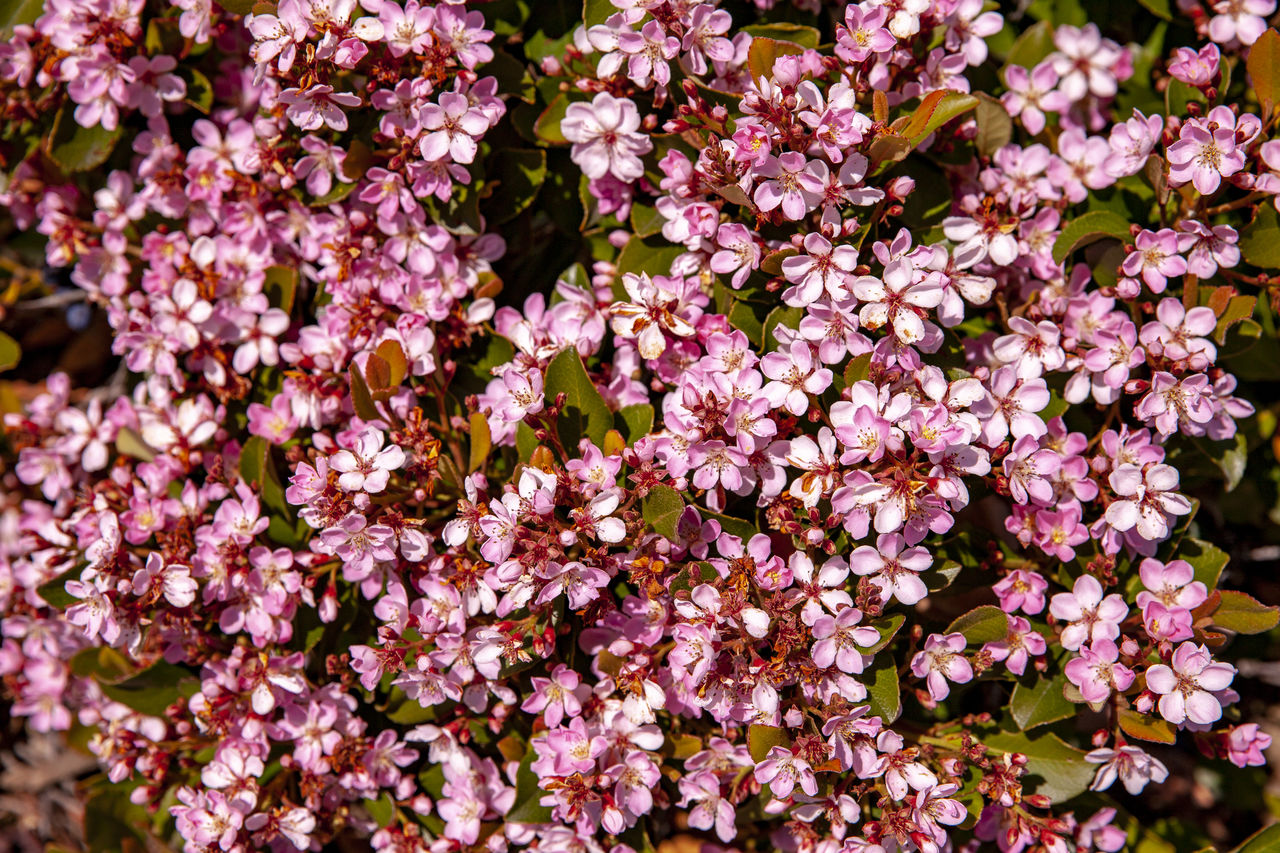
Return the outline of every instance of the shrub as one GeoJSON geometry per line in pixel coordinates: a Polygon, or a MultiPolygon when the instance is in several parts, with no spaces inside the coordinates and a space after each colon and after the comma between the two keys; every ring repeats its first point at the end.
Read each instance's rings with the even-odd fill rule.
{"type": "Polygon", "coordinates": [[[1280,56],[1273,0],[985,3],[980,0],[613,2],[302,0],[53,0],[7,6],[11,38],[0,47],[9,285],[0,360],[15,371],[6,391],[0,668],[13,715],[31,732],[67,732],[95,755],[105,777],[87,789],[88,844],[104,851],[155,840],[188,850],[652,851],[657,845],[788,851],[1192,849],[1237,843],[1260,825],[1267,691],[1248,685],[1231,660],[1275,656],[1273,588],[1243,567],[1274,540],[1277,308],[1280,56]],[[32,318],[53,315],[80,367],[58,372],[32,318]]]}

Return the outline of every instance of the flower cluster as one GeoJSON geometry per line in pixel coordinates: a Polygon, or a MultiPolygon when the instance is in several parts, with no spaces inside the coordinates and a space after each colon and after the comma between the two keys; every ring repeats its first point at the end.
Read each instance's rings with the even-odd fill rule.
{"type": "Polygon", "coordinates": [[[1280,177],[1273,0],[1179,0],[1186,45],[1163,22],[1132,43],[1094,23],[1025,20],[976,0],[800,2],[779,23],[770,2],[587,0],[581,19],[532,4],[349,0],[155,4],[51,1],[0,46],[0,90],[14,132],[0,132],[8,174],[0,194],[12,228],[37,235],[38,260],[109,329],[114,379],[88,390],[60,371],[6,417],[0,505],[0,675],[14,715],[35,732],[82,730],[107,779],[142,816],[127,831],[205,853],[363,845],[379,851],[642,852],[683,832],[714,849],[881,853],[962,849],[1115,851],[1151,832],[1116,804],[1077,796],[1165,783],[1173,744],[1197,746],[1207,767],[1259,767],[1272,739],[1249,715],[1229,641],[1276,628],[1280,611],[1219,583],[1228,555],[1200,537],[1200,498],[1237,483],[1255,432],[1244,348],[1273,332],[1280,177]],[[1208,491],[1195,454],[1220,465],[1208,491]]]}

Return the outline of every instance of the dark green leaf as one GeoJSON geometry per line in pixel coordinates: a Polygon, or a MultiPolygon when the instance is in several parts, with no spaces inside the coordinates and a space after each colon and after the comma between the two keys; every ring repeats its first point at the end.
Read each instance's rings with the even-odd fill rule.
{"type": "Polygon", "coordinates": [[[514,218],[529,207],[535,200],[546,178],[547,171],[545,151],[533,149],[506,149],[502,150],[490,160],[488,177],[491,182],[496,182],[496,189],[486,202],[486,208],[495,212],[490,219],[496,223],[506,222],[514,218]]]}
{"type": "Polygon", "coordinates": [[[187,688],[198,687],[198,680],[194,674],[183,668],[163,661],[159,661],[131,678],[115,684],[104,683],[100,685],[103,692],[109,698],[148,716],[163,717],[166,709],[176,701],[195,692],[187,688]]]}
{"type": "Polygon", "coordinates": [[[1195,580],[1203,583],[1210,592],[1216,589],[1219,579],[1229,560],[1229,556],[1225,552],[1208,542],[1197,539],[1186,539],[1180,547],[1176,558],[1184,560],[1192,566],[1195,580]]]}
{"type": "Polygon", "coordinates": [[[636,440],[649,434],[653,428],[655,413],[652,405],[643,403],[630,405],[620,409],[615,418],[615,425],[623,436],[628,446],[634,444],[636,440]]]}
{"type": "Polygon", "coordinates": [[[557,423],[558,434],[565,449],[571,453],[576,451],[580,438],[587,437],[598,447],[603,447],[606,432],[613,426],[613,413],[587,374],[576,349],[568,348],[559,353],[548,366],[544,383],[546,400],[551,403],[559,393],[565,393],[565,404],[557,423]]]}
{"type": "Polygon", "coordinates": [[[741,29],[756,38],[765,38],[788,42],[810,49],[815,49],[820,45],[821,35],[817,29],[799,24],[781,22],[770,24],[755,24],[746,26],[741,29]]]}
{"type": "Polygon", "coordinates": [[[1129,221],[1117,213],[1105,210],[1097,210],[1086,213],[1066,224],[1054,244],[1052,252],[1055,262],[1060,263],[1074,250],[1107,237],[1112,237],[1122,240],[1127,240],[1129,236],[1129,221]]]}
{"type": "Polygon", "coordinates": [[[18,343],[10,336],[0,331],[0,371],[7,371],[17,366],[21,359],[21,349],[18,343]]]}
{"type": "Polygon", "coordinates": [[[1259,634],[1270,630],[1280,623],[1280,607],[1264,605],[1244,592],[1232,590],[1221,590],[1221,604],[1213,616],[1213,625],[1243,634],[1259,634]]]}
{"type": "Polygon", "coordinates": [[[292,313],[299,277],[296,269],[278,265],[274,265],[266,268],[263,292],[268,298],[272,306],[279,308],[287,314],[292,313]]]}
{"type": "Polygon", "coordinates": [[[1047,21],[1040,21],[1027,29],[1015,41],[1006,58],[1007,65],[1017,65],[1031,70],[1056,49],[1053,40],[1053,26],[1047,21]]]}
{"type": "Polygon", "coordinates": [[[362,804],[379,827],[386,827],[390,825],[395,815],[395,803],[389,793],[384,792],[378,799],[362,799],[362,804]]]}
{"type": "Polygon", "coordinates": [[[1235,848],[1231,853],[1274,853],[1280,849],[1280,824],[1274,824],[1260,830],[1247,838],[1241,845],[1235,848]]]}
{"type": "Polygon", "coordinates": [[[1254,219],[1242,232],[1239,239],[1239,245],[1242,256],[1249,264],[1262,268],[1280,267],[1280,218],[1272,204],[1260,204],[1254,219]]]}
{"type": "Polygon", "coordinates": [[[1065,674],[1050,678],[1036,676],[1030,687],[1021,681],[1015,686],[1010,701],[1010,712],[1020,729],[1027,730],[1073,716],[1077,711],[1075,706],[1064,697],[1063,688],[1066,682],[1065,674]]]}
{"type": "Polygon", "coordinates": [[[76,172],[93,170],[104,164],[124,132],[120,126],[110,131],[103,129],[101,125],[90,128],[82,128],[74,119],[72,109],[65,107],[57,113],[52,131],[47,143],[49,156],[67,172],[76,172]]]}
{"type": "Polygon", "coordinates": [[[1265,123],[1280,98],[1280,34],[1274,29],[1267,29],[1251,46],[1246,64],[1249,78],[1262,110],[1262,117],[1265,123]]]}
{"type": "Polygon", "coordinates": [[[1009,631],[1007,614],[998,607],[991,605],[982,605],[956,618],[948,627],[944,633],[962,633],[970,644],[982,644],[1006,639],[1009,631]]]}
{"type": "Polygon", "coordinates": [[[905,614],[897,613],[882,618],[870,623],[870,627],[875,628],[880,634],[879,639],[869,647],[859,647],[860,652],[867,655],[875,655],[886,647],[891,642],[905,622],[905,614]]]}
{"type": "Polygon", "coordinates": [[[677,490],[665,485],[659,484],[652,487],[642,501],[642,517],[656,532],[670,540],[675,540],[677,533],[677,524],[686,504],[677,490]]]}
{"type": "Polygon", "coordinates": [[[748,731],[748,748],[753,760],[757,762],[763,761],[773,747],[779,746],[789,747],[791,740],[785,730],[779,727],[756,724],[750,724],[748,731]]]}
{"type": "Polygon", "coordinates": [[[360,418],[367,421],[380,420],[381,416],[375,404],[365,377],[357,365],[352,363],[348,371],[352,401],[355,412],[360,418]]]}
{"type": "Polygon", "coordinates": [[[36,591],[40,598],[53,608],[63,610],[79,600],[65,591],[66,581],[79,579],[83,570],[84,565],[77,565],[38,587],[36,591]]]}
{"type": "Polygon", "coordinates": [[[511,811],[505,816],[506,820],[517,823],[545,823],[550,819],[552,810],[548,807],[540,805],[540,799],[544,793],[538,786],[538,778],[530,766],[537,756],[531,746],[519,766],[516,777],[516,792],[511,811]]]}
{"type": "Polygon", "coordinates": [[[901,695],[896,663],[891,655],[881,654],[873,663],[871,667],[863,672],[860,679],[867,689],[872,714],[881,717],[886,725],[896,720],[901,713],[901,695]]]}
{"type": "Polygon", "coordinates": [[[186,93],[185,102],[202,113],[207,114],[213,106],[214,94],[212,85],[208,78],[199,70],[189,65],[180,65],[181,74],[186,83],[186,93]]]}
{"type": "Polygon", "coordinates": [[[1084,752],[1068,745],[1054,734],[1046,732],[1033,736],[1022,733],[1001,732],[980,739],[990,749],[1003,753],[1021,753],[1028,757],[1027,772],[1028,786],[1033,792],[1047,796],[1055,804],[1060,804],[1086,791],[1098,767],[1084,760],[1084,752]]]}
{"type": "Polygon", "coordinates": [[[989,157],[1012,140],[1013,128],[1012,119],[1004,105],[997,99],[981,91],[977,96],[979,100],[975,114],[978,131],[975,143],[979,154],[989,157]]]}

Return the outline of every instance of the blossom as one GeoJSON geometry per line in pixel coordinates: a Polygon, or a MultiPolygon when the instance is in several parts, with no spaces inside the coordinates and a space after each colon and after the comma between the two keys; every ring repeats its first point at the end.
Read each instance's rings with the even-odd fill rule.
{"type": "Polygon", "coordinates": [[[1087,761],[1101,765],[1089,789],[1099,791],[1108,790],[1118,778],[1130,794],[1139,794],[1149,782],[1162,783],[1168,777],[1168,771],[1164,764],[1136,746],[1124,745],[1114,749],[1098,748],[1085,755],[1087,761]]]}
{"type": "Polygon", "coordinates": [[[338,483],[341,488],[349,492],[363,491],[373,493],[384,491],[387,487],[391,472],[403,466],[406,458],[402,449],[394,445],[384,448],[385,436],[380,430],[369,428],[355,436],[351,449],[342,449],[329,458],[329,467],[339,473],[338,483]]]}
{"type": "Polygon", "coordinates": [[[652,150],[652,144],[647,135],[637,132],[640,125],[640,115],[633,101],[625,98],[616,98],[602,91],[594,97],[590,103],[571,103],[561,123],[561,131],[572,144],[571,155],[587,177],[597,179],[609,174],[624,182],[634,181],[643,175],[644,169],[640,157],[652,150]]]}
{"type": "Polygon", "coordinates": [[[1097,639],[1089,646],[1080,646],[1079,656],[1069,661],[1064,668],[1067,678],[1078,687],[1085,700],[1092,703],[1104,701],[1111,695],[1112,691],[1123,692],[1131,685],[1136,677],[1132,670],[1118,662],[1119,649],[1111,639],[1097,639]]]}
{"type": "Polygon", "coordinates": [[[764,759],[755,765],[754,780],[763,785],[768,785],[774,797],[781,798],[790,797],[797,786],[807,795],[812,796],[817,794],[817,783],[815,774],[809,763],[784,747],[774,745],[764,759]]]}
{"type": "Polygon", "coordinates": [[[967,644],[963,634],[952,633],[947,635],[933,634],[926,638],[923,650],[915,654],[910,664],[911,670],[917,677],[926,679],[930,697],[936,702],[946,698],[950,692],[950,682],[965,683],[972,680],[974,674],[971,664],[961,653],[967,644]]]}
{"type": "Polygon", "coordinates": [[[885,534],[878,537],[875,546],[859,546],[849,558],[850,570],[855,574],[869,577],[870,582],[880,590],[882,601],[887,602],[893,597],[905,605],[914,605],[926,597],[929,592],[918,574],[929,568],[933,561],[926,548],[918,547],[904,549],[905,540],[899,534],[885,534]]]}
{"type": "Polygon", "coordinates": [[[1231,176],[1244,167],[1245,159],[1243,151],[1237,148],[1236,129],[1236,117],[1229,108],[1215,107],[1205,119],[1190,118],[1181,125],[1178,141],[1168,148],[1169,180],[1174,185],[1192,183],[1200,193],[1207,195],[1218,190],[1222,178],[1231,176]]]}
{"type": "Polygon", "coordinates": [[[1049,610],[1054,617],[1069,623],[1063,630],[1061,641],[1064,648],[1075,651],[1085,644],[1108,640],[1113,641],[1119,637],[1119,624],[1129,612],[1122,595],[1114,593],[1104,597],[1102,585],[1093,576],[1085,574],[1077,578],[1071,592],[1055,594],[1050,601],[1049,610]]]}
{"type": "Polygon", "coordinates": [[[1160,697],[1157,706],[1162,717],[1172,723],[1181,724],[1188,721],[1199,724],[1211,724],[1222,717],[1222,701],[1215,693],[1225,690],[1232,683],[1236,670],[1230,664],[1213,661],[1207,647],[1184,641],[1174,652],[1168,664],[1156,664],[1146,671],[1146,687],[1160,697]]]}
{"type": "Polygon", "coordinates": [[[823,615],[817,618],[812,627],[812,634],[817,640],[812,649],[813,662],[821,667],[829,667],[834,663],[841,671],[855,674],[862,673],[864,666],[864,658],[858,647],[871,647],[879,638],[879,632],[868,626],[856,627],[862,615],[858,608],[846,607],[835,616],[823,615]]]}

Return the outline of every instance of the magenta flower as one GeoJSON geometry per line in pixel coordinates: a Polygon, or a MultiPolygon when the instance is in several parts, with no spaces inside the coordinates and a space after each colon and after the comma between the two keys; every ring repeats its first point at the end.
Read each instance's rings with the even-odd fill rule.
{"type": "Polygon", "coordinates": [[[837,616],[824,615],[817,618],[812,627],[812,635],[817,641],[812,647],[812,659],[817,666],[824,668],[834,665],[843,672],[860,675],[868,659],[859,651],[858,647],[868,648],[877,642],[880,633],[868,626],[857,626],[863,614],[857,608],[848,607],[839,611],[837,616]]]}
{"type": "Polygon", "coordinates": [[[1173,50],[1173,58],[1168,64],[1168,71],[1175,78],[1186,84],[1199,88],[1207,88],[1219,75],[1220,52],[1217,45],[1211,43],[1203,46],[1198,52],[1192,47],[1178,47],[1173,50]]]}
{"type": "Polygon", "coordinates": [[[1008,613],[1014,613],[1020,610],[1030,615],[1036,615],[1043,611],[1045,604],[1044,592],[1048,589],[1048,583],[1039,573],[1016,568],[992,587],[999,599],[1001,609],[1008,613]]]}
{"type": "Polygon", "coordinates": [[[1179,254],[1179,236],[1171,229],[1166,228],[1156,232],[1142,230],[1135,239],[1136,250],[1127,256],[1121,266],[1125,275],[1136,277],[1140,276],[1153,293],[1163,293],[1167,285],[1167,278],[1180,276],[1187,272],[1186,260],[1179,254]]]}
{"type": "Polygon", "coordinates": [[[825,191],[825,180],[819,170],[819,161],[808,161],[802,154],[795,152],[786,152],[777,157],[769,156],[757,170],[760,175],[766,178],[755,190],[753,200],[762,212],[768,212],[780,207],[784,217],[790,220],[800,220],[817,206],[825,191]]]}
{"type": "Polygon", "coordinates": [[[384,491],[387,487],[391,472],[403,466],[406,458],[402,449],[394,445],[384,448],[385,436],[380,430],[370,427],[362,431],[354,437],[351,448],[341,450],[329,458],[329,468],[339,473],[338,484],[344,491],[376,493],[384,491]]]}

